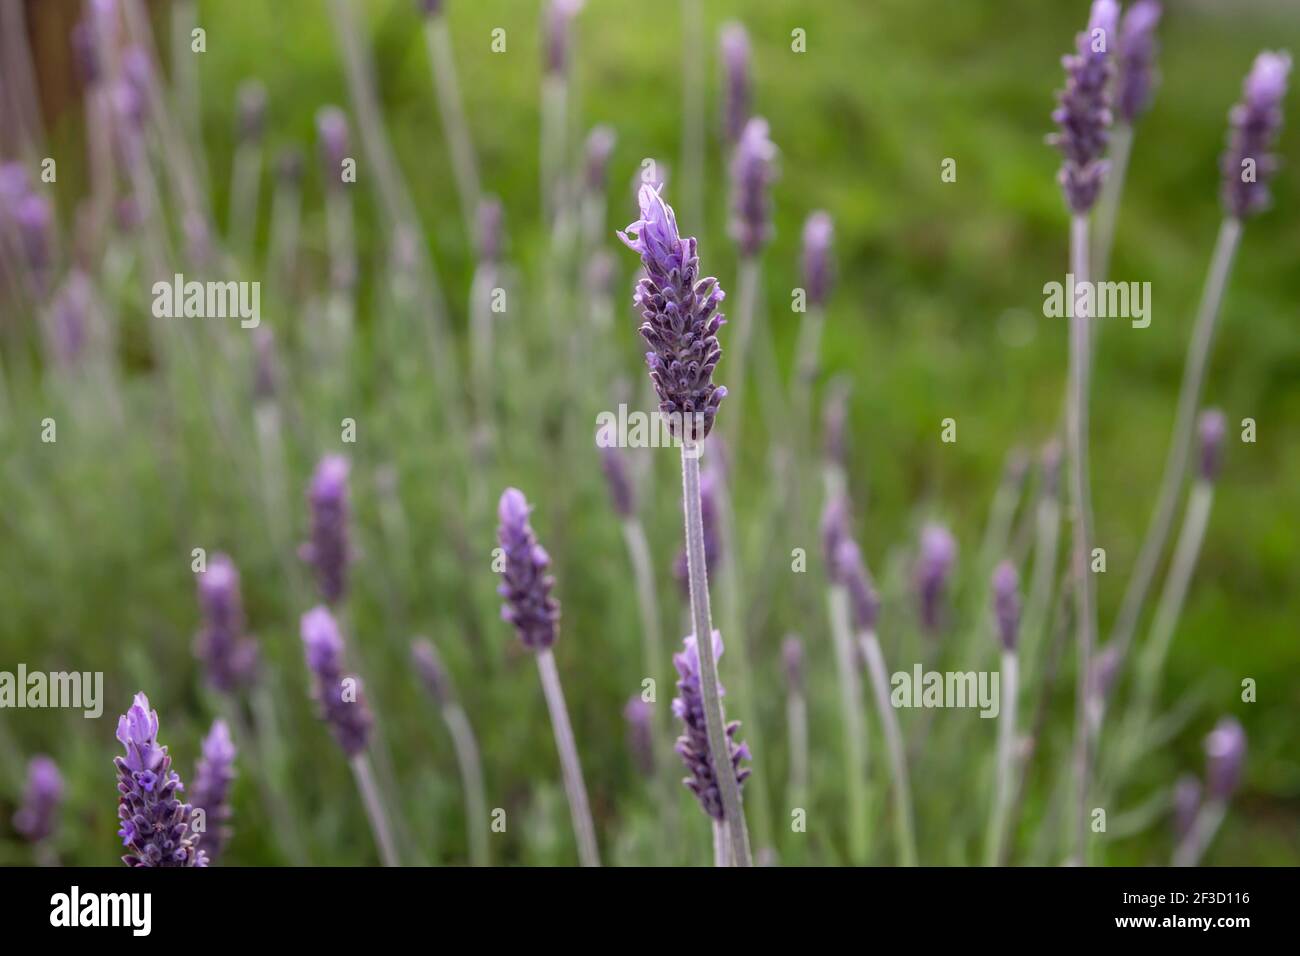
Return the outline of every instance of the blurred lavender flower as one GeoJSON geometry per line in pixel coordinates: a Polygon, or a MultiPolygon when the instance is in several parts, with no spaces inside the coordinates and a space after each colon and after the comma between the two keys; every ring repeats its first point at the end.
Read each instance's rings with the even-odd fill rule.
{"type": "Polygon", "coordinates": [[[849,504],[847,498],[842,495],[835,495],[828,499],[823,509],[820,522],[823,556],[828,576],[832,583],[839,583],[837,576],[839,545],[845,540],[851,538],[849,504]]]}
{"type": "Polygon", "coordinates": [[[13,213],[26,263],[43,286],[53,262],[53,211],[48,199],[35,191],[26,193],[18,202],[13,213]]]}
{"type": "Polygon", "coordinates": [[[783,669],[788,688],[793,692],[798,692],[802,690],[804,682],[804,653],[802,640],[796,635],[791,634],[784,639],[782,646],[782,659],[783,669]]]}
{"type": "MultiPolygon", "coordinates": [[[[703,533],[705,568],[718,568],[722,555],[721,546],[722,540],[720,526],[720,506],[718,498],[718,477],[713,471],[707,470],[702,473],[700,481],[701,517],[703,533]]],[[[672,573],[680,588],[684,599],[689,600],[689,574],[687,553],[684,546],[675,557],[672,573]]]]}
{"type": "Polygon", "coordinates": [[[1243,98],[1229,113],[1230,132],[1228,149],[1222,160],[1222,201],[1232,217],[1241,219],[1267,208],[1271,200],[1268,182],[1278,167],[1278,160],[1270,151],[1283,120],[1282,103],[1286,92],[1291,60],[1287,53],[1265,51],[1258,55],[1243,85],[1243,98]]]}
{"type": "Polygon", "coordinates": [[[611,126],[600,125],[593,128],[588,135],[585,144],[585,180],[587,192],[594,195],[604,195],[607,183],[608,164],[616,143],[617,136],[611,126]]]}
{"type": "Polygon", "coordinates": [[[325,184],[330,189],[338,188],[342,185],[341,164],[347,155],[349,147],[349,131],[347,118],[341,109],[330,106],[320,109],[316,115],[316,126],[325,184]]]}
{"type": "Polygon", "coordinates": [[[610,425],[604,425],[597,430],[596,443],[600,452],[602,468],[615,512],[623,519],[632,517],[635,512],[635,494],[633,485],[622,450],[618,448],[610,425]]]}
{"type": "MultiPolygon", "coordinates": [[[[725,819],[714,766],[710,754],[705,724],[704,706],[700,682],[700,667],[698,647],[694,635],[685,637],[683,651],[672,656],[680,678],[677,684],[679,696],[672,700],[673,714],[683,722],[685,732],[677,741],[675,748],[691,775],[683,781],[699,800],[706,813],[716,821],[725,819]]],[[[747,745],[733,740],[740,727],[738,720],[725,724],[725,732],[730,747],[732,769],[739,785],[751,774],[749,769],[740,767],[740,761],[752,759],[747,745]]],[[[716,629],[712,635],[715,660],[720,659],[724,650],[720,633],[716,629]]],[[[719,696],[726,693],[719,684],[719,696]]]]}
{"type": "Polygon", "coordinates": [[[130,709],[119,718],[116,737],[125,746],[126,755],[113,758],[118,774],[120,836],[129,852],[121,859],[131,867],[182,867],[207,865],[206,853],[199,847],[199,836],[190,830],[191,805],[180,801],[176,795],[185,789],[178,774],[173,770],[167,748],[157,743],[159,720],[143,692],[136,694],[130,709]]]}
{"type": "Polygon", "coordinates": [[[699,279],[695,238],[681,238],[673,211],[654,188],[642,184],[639,194],[641,218],[617,233],[626,246],[639,254],[646,273],[638,283],[633,301],[645,320],[638,330],[651,349],[645,357],[660,400],[660,408],[677,438],[698,442],[709,434],[721,399],[726,395],[725,387],[713,384],[712,374],[722,354],[716,335],[725,320],[717,309],[725,295],[714,277],[699,279]]]}
{"type": "Polygon", "coordinates": [[[1016,650],[1021,611],[1019,591],[1019,577],[1013,564],[1005,559],[995,569],[992,580],[995,615],[1000,639],[1004,649],[1010,652],[1016,650]]]}
{"type": "Polygon", "coordinates": [[[879,610],[879,599],[857,543],[846,535],[836,543],[833,573],[835,582],[846,589],[855,630],[859,633],[875,631],[879,610]]]}
{"type": "Polygon", "coordinates": [[[197,575],[198,600],[205,624],[196,637],[195,652],[205,666],[209,683],[223,693],[232,693],[245,687],[252,681],[257,665],[257,646],[244,633],[245,623],[241,597],[239,573],[232,560],[224,553],[216,553],[209,559],[206,570],[197,575]]]}
{"type": "Polygon", "coordinates": [[[1205,740],[1207,759],[1207,791],[1214,800],[1225,801],[1232,795],[1240,784],[1247,748],[1246,736],[1240,723],[1233,717],[1222,718],[1205,740]]]}
{"type": "Polygon", "coordinates": [[[553,75],[562,75],[568,72],[572,40],[572,20],[582,8],[584,0],[548,0],[544,13],[544,56],[546,73],[553,75]]]}
{"type": "Polygon", "coordinates": [[[315,568],[319,591],[328,603],[336,604],[345,594],[350,553],[348,542],[348,459],[339,455],[328,455],[321,459],[313,476],[308,493],[311,521],[310,541],[300,547],[300,557],[315,568]]]}
{"type": "Polygon", "coordinates": [[[237,136],[240,143],[254,144],[259,143],[264,133],[267,102],[266,89],[259,81],[251,80],[242,84],[237,93],[237,136]]]}
{"type": "Polygon", "coordinates": [[[803,230],[802,270],[809,305],[823,307],[829,295],[833,279],[830,251],[833,234],[833,224],[828,212],[817,211],[808,217],[803,230]]]}
{"type": "Polygon", "coordinates": [[[754,117],[748,120],[737,144],[731,161],[732,209],[729,234],[737,243],[742,257],[755,257],[771,237],[773,229],[770,196],[770,186],[776,177],[775,166],[777,150],[769,138],[769,126],[765,119],[754,117]]]}
{"type": "Polygon", "coordinates": [[[75,365],[82,355],[86,345],[93,306],[93,287],[89,276],[79,268],[74,268],[55,296],[50,315],[51,326],[50,331],[51,341],[57,361],[64,366],[75,365]]]}
{"type": "Polygon", "coordinates": [[[528,519],[531,508],[522,492],[514,488],[507,488],[501,497],[498,510],[499,521],[498,540],[505,553],[505,570],[497,593],[505,599],[502,611],[502,618],[514,625],[523,644],[530,650],[541,651],[550,648],[558,637],[560,604],[551,594],[555,581],[547,571],[550,561],[548,554],[537,541],[528,519]]]}
{"type": "Polygon", "coordinates": [[[1115,68],[1111,54],[1118,40],[1117,25],[1120,5],[1114,0],[1093,0],[1088,29],[1076,36],[1076,54],[1064,56],[1062,62],[1066,72],[1066,87],[1058,95],[1059,105],[1051,117],[1062,129],[1048,137],[1048,143],[1059,148],[1064,160],[1059,179],[1071,210],[1078,215],[1089,213],[1096,200],[1108,167],[1105,155],[1111,121],[1109,85],[1115,68]]]}
{"type": "Polygon", "coordinates": [[[1138,0],[1124,13],[1120,29],[1119,48],[1119,71],[1117,92],[1115,98],[1118,115],[1125,122],[1131,124],[1149,107],[1154,83],[1154,59],[1156,48],[1154,34],[1162,13],[1161,4],[1156,0],[1138,0]]]}
{"type": "Polygon", "coordinates": [[[1199,780],[1191,774],[1185,774],[1179,778],[1175,785],[1173,795],[1174,825],[1176,839],[1181,842],[1191,834],[1200,808],[1202,797],[1202,787],[1199,780]]]}
{"type": "Polygon", "coordinates": [[[957,546],[955,540],[947,529],[937,524],[927,524],[922,531],[919,555],[915,571],[915,581],[919,599],[920,617],[923,629],[930,634],[936,633],[940,626],[943,609],[943,597],[956,556],[957,546]]]}
{"type": "Polygon", "coordinates": [[[196,767],[193,790],[193,808],[203,810],[205,830],[199,838],[200,845],[208,857],[210,863],[215,862],[231,835],[229,824],[232,812],[229,802],[229,791],[234,778],[233,764],[237,752],[226,723],[219,719],[214,721],[209,733],[202,743],[202,753],[196,767]]]}
{"type": "Polygon", "coordinates": [[[730,22],[723,25],[720,35],[720,50],[725,73],[724,82],[723,127],[727,142],[734,144],[738,141],[750,117],[751,101],[750,46],[747,30],[740,23],[730,22]]]}
{"type": "Polygon", "coordinates": [[[317,606],[301,617],[301,633],[307,664],[315,679],[315,697],[321,709],[321,715],[346,755],[351,758],[363,752],[368,744],[373,721],[358,677],[343,675],[344,642],[336,621],[325,606],[317,606]]]}
{"type": "Polygon", "coordinates": [[[1198,431],[1200,444],[1199,467],[1199,477],[1206,482],[1213,482],[1217,479],[1222,463],[1222,452],[1228,423],[1224,414],[1220,409],[1208,409],[1202,412],[1198,422],[1198,431]]]}
{"type": "Polygon", "coordinates": [[[638,694],[633,694],[622,711],[628,726],[628,738],[629,748],[637,769],[647,777],[653,776],[655,766],[653,732],[653,708],[638,694]]]}
{"type": "Polygon", "coordinates": [[[441,708],[455,700],[455,691],[449,676],[434,645],[428,639],[415,639],[411,645],[411,659],[417,673],[430,695],[441,708]]]}
{"type": "Polygon", "coordinates": [[[503,206],[496,196],[484,195],[480,201],[477,212],[477,226],[476,233],[478,258],[481,264],[496,264],[500,262],[504,240],[504,230],[503,225],[504,217],[503,206]]]}
{"type": "Polygon", "coordinates": [[[14,829],[32,844],[46,839],[53,834],[64,792],[63,779],[54,761],[46,755],[37,755],[28,762],[26,782],[21,804],[13,819],[14,829]]]}

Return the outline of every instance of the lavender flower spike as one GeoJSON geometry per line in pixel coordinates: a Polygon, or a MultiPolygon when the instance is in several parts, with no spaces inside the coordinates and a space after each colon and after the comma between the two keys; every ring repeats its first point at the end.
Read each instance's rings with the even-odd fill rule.
{"type": "Polygon", "coordinates": [[[722,27],[720,38],[720,50],[725,72],[724,85],[723,127],[727,142],[734,144],[738,141],[750,117],[751,101],[750,46],[748,35],[744,27],[736,22],[729,22],[722,27]]]}
{"type": "Polygon", "coordinates": [[[855,631],[860,634],[875,631],[879,612],[880,601],[858,545],[852,538],[846,536],[840,539],[836,547],[833,571],[835,581],[847,590],[855,631]]]}
{"type": "Polygon", "coordinates": [[[1229,147],[1222,160],[1222,200],[1230,215],[1238,220],[1268,208],[1270,201],[1268,182],[1278,166],[1278,160],[1270,151],[1283,121],[1281,105],[1286,92],[1291,59],[1287,53],[1264,51],[1257,56],[1243,87],[1243,98],[1229,113],[1230,128],[1229,147]]]}
{"type": "Polygon", "coordinates": [[[956,542],[946,528],[936,524],[930,524],[923,528],[919,556],[915,573],[916,585],[920,602],[920,614],[922,626],[927,633],[935,634],[940,626],[943,604],[943,596],[951,570],[956,558],[956,542]]]}
{"type": "Polygon", "coordinates": [[[1234,717],[1222,718],[1205,740],[1207,759],[1207,789],[1212,799],[1225,802],[1235,791],[1240,783],[1247,747],[1245,731],[1234,717]]]}
{"type": "Polygon", "coordinates": [[[690,443],[701,441],[710,433],[720,402],[726,394],[725,387],[713,384],[712,374],[722,354],[716,333],[726,320],[717,308],[726,296],[713,276],[700,279],[695,237],[681,238],[673,211],[652,186],[642,184],[639,195],[641,218],[617,233],[626,246],[639,254],[646,273],[638,282],[633,302],[645,320],[638,330],[651,350],[645,357],[660,400],[660,408],[675,436],[690,443]]]}
{"type": "Polygon", "coordinates": [[[216,553],[209,559],[206,570],[199,574],[197,585],[199,603],[204,619],[204,625],[196,639],[196,654],[205,665],[209,684],[224,693],[232,693],[247,686],[252,680],[257,664],[257,649],[255,643],[243,635],[245,624],[240,593],[239,574],[232,560],[226,554],[216,553]]]}
{"type": "Polygon", "coordinates": [[[204,825],[200,843],[210,862],[215,862],[231,834],[229,823],[232,811],[229,802],[229,791],[234,778],[233,764],[237,752],[226,723],[219,719],[214,721],[209,733],[202,743],[202,753],[196,767],[193,790],[193,806],[195,811],[202,810],[204,825]]]}
{"type": "Polygon", "coordinates": [[[301,617],[301,634],[308,666],[315,680],[315,695],[323,718],[346,755],[351,758],[363,752],[368,744],[373,720],[357,677],[345,677],[343,669],[343,639],[336,622],[326,606],[318,606],[301,617]]]}
{"type": "Polygon", "coordinates": [[[995,569],[992,582],[993,587],[994,609],[1000,639],[1005,651],[1014,651],[1017,643],[1021,611],[1019,592],[1019,577],[1013,564],[1009,561],[1003,561],[995,569]]]}
{"type": "Polygon", "coordinates": [[[802,236],[803,242],[802,265],[805,288],[809,305],[820,307],[824,306],[830,291],[833,277],[830,256],[830,248],[833,236],[833,224],[828,212],[818,211],[810,215],[805,224],[802,236]]]}
{"type": "Polygon", "coordinates": [[[39,755],[32,758],[28,765],[26,782],[21,805],[13,819],[14,829],[33,844],[49,838],[54,831],[59,807],[63,799],[64,785],[62,777],[55,762],[47,756],[39,755]]]}
{"type": "Polygon", "coordinates": [[[131,707],[119,720],[116,735],[125,748],[125,755],[113,758],[118,774],[120,836],[128,852],[121,859],[131,867],[182,867],[207,865],[207,855],[199,846],[199,836],[190,830],[191,806],[177,797],[184,788],[178,774],[173,770],[167,748],[157,743],[159,720],[143,692],[136,694],[131,707]]]}
{"type": "Polygon", "coordinates": [[[754,117],[747,122],[738,142],[731,163],[732,199],[731,236],[737,242],[742,258],[755,257],[771,237],[773,231],[770,195],[770,186],[776,177],[775,166],[777,150],[769,138],[769,126],[765,119],[754,117]]]}
{"type": "Polygon", "coordinates": [[[1120,5],[1114,0],[1094,0],[1087,31],[1078,34],[1075,54],[1063,57],[1062,62],[1066,72],[1066,87],[1058,96],[1059,105],[1051,117],[1062,128],[1047,141],[1061,150],[1064,160],[1059,179],[1071,210],[1078,215],[1087,214],[1095,203],[1108,167],[1104,158],[1111,120],[1109,87],[1114,68],[1111,52],[1118,39],[1117,24],[1120,5]]]}
{"type": "Polygon", "coordinates": [[[1161,18],[1162,9],[1159,0],[1137,0],[1124,14],[1120,28],[1119,49],[1120,64],[1116,100],[1117,113],[1125,123],[1131,124],[1149,107],[1154,83],[1155,30],[1161,18]]]}
{"type": "Polygon", "coordinates": [[[324,178],[327,188],[338,188],[342,186],[341,165],[346,156],[349,148],[349,130],[347,118],[341,109],[332,106],[323,108],[316,115],[316,127],[324,178]]]}
{"type": "MultiPolygon", "coordinates": [[[[684,638],[684,650],[672,657],[680,678],[677,684],[679,696],[672,700],[673,714],[683,722],[685,732],[677,741],[675,749],[682,759],[691,775],[683,781],[699,800],[705,812],[713,819],[720,822],[725,819],[714,766],[709,750],[700,677],[699,654],[694,635],[684,638]]],[[[751,758],[747,745],[735,743],[734,739],[740,725],[737,720],[724,725],[731,758],[731,772],[735,773],[737,783],[741,785],[750,774],[749,768],[740,768],[740,762],[751,758]]],[[[716,629],[712,636],[715,659],[720,659],[724,649],[720,633],[716,629]]],[[[719,685],[719,695],[725,694],[724,689],[719,685]]]]}
{"type": "Polygon", "coordinates": [[[349,556],[347,534],[348,512],[348,485],[349,463],[345,457],[338,455],[327,455],[320,462],[314,474],[308,491],[311,519],[310,540],[301,547],[300,556],[315,569],[319,590],[327,603],[336,604],[343,596],[346,589],[346,573],[349,556]]]}
{"type": "Polygon", "coordinates": [[[505,553],[505,568],[498,592],[505,600],[502,610],[502,618],[514,625],[523,644],[532,651],[545,651],[553,645],[558,635],[560,611],[559,603],[551,594],[555,581],[548,571],[550,560],[548,554],[538,542],[528,521],[531,508],[522,492],[508,487],[501,497],[498,510],[499,519],[498,540],[505,553]]]}
{"type": "Polygon", "coordinates": [[[548,0],[544,15],[544,55],[546,72],[555,75],[562,75],[568,72],[572,40],[571,33],[571,21],[582,8],[584,0],[548,0]]]}
{"type": "Polygon", "coordinates": [[[1200,444],[1199,469],[1199,477],[1206,482],[1214,482],[1218,476],[1221,467],[1222,453],[1227,427],[1226,417],[1220,409],[1208,409],[1202,412],[1198,422],[1198,432],[1200,444]]]}

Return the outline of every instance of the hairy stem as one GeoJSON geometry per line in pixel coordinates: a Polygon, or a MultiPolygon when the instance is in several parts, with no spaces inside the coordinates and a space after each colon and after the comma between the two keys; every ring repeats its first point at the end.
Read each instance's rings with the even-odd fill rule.
{"type": "Polygon", "coordinates": [[[594,828],[577,750],[554,657],[549,648],[537,653],[537,662],[550,715],[577,842],[580,862],[585,867],[595,867],[600,865],[594,828]]]}

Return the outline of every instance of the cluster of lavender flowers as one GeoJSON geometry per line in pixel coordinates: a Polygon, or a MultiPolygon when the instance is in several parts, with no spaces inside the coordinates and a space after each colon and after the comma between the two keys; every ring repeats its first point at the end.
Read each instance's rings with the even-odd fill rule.
{"type": "Polygon", "coordinates": [[[302,616],[301,635],[308,667],[315,681],[315,696],[323,718],[343,751],[350,758],[364,752],[369,742],[373,720],[358,678],[344,674],[344,640],[334,617],[325,606],[317,606],[302,616]]]}
{"type": "Polygon", "coordinates": [[[198,578],[198,599],[205,623],[196,640],[196,653],[205,665],[209,682],[217,689],[225,693],[231,693],[248,685],[257,670],[257,645],[244,635],[245,624],[238,571],[229,556],[219,553],[212,556],[198,578]]]}
{"type": "Polygon", "coordinates": [[[553,645],[558,636],[560,612],[559,602],[552,594],[555,581],[549,571],[550,559],[545,549],[538,543],[528,520],[530,508],[522,492],[510,487],[501,496],[498,512],[500,521],[498,539],[505,556],[505,566],[498,592],[505,600],[502,609],[502,617],[514,626],[522,643],[531,650],[545,650],[553,645]]]}
{"type": "Polygon", "coordinates": [[[1078,35],[1075,54],[1062,58],[1067,76],[1065,89],[1059,94],[1059,106],[1051,118],[1060,125],[1060,131],[1048,139],[1065,157],[1059,180],[1071,209],[1077,214],[1087,213],[1095,203],[1108,167],[1104,157],[1109,138],[1108,130],[1111,123],[1111,82],[1114,72],[1113,51],[1119,38],[1117,29],[1119,6],[1116,0],[1094,0],[1088,30],[1078,35]]]}
{"type": "MultiPolygon", "coordinates": [[[[684,733],[677,741],[675,748],[691,774],[683,782],[696,796],[705,812],[717,822],[725,819],[718,783],[717,770],[709,749],[701,685],[699,650],[694,635],[684,638],[683,650],[672,657],[679,676],[677,687],[679,696],[672,700],[673,714],[683,722],[684,733]]],[[[740,726],[738,720],[725,724],[725,732],[730,750],[731,771],[742,784],[750,776],[751,770],[740,763],[751,758],[748,745],[734,742],[740,726]]],[[[712,636],[714,659],[720,659],[724,649],[720,633],[715,630],[712,636]]],[[[719,696],[726,692],[719,685],[719,696]]]]}

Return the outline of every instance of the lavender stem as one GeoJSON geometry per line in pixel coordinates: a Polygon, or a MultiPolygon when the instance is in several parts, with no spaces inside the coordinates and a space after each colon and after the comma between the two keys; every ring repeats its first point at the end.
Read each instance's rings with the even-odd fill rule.
{"type": "Polygon", "coordinates": [[[479,867],[489,864],[488,839],[489,825],[486,812],[487,804],[481,762],[475,738],[464,709],[458,703],[448,703],[441,712],[450,733],[465,791],[469,851],[471,865],[479,867]]]}
{"type": "Polygon", "coordinates": [[[659,684],[661,661],[664,660],[661,629],[652,560],[643,525],[635,516],[624,519],[622,525],[624,537],[633,569],[644,640],[644,658],[645,676],[653,678],[659,684]]]}
{"type": "Polygon", "coordinates": [[[850,861],[857,866],[865,862],[868,850],[869,833],[866,785],[867,771],[867,742],[863,727],[861,690],[854,658],[851,630],[849,595],[845,587],[837,584],[831,587],[828,594],[831,628],[839,686],[843,735],[850,861]]]}
{"type": "MultiPolygon", "coordinates": [[[[1096,633],[1096,613],[1091,570],[1092,522],[1088,470],[1088,405],[1091,337],[1088,310],[1077,308],[1070,321],[1069,392],[1067,407],[1067,436],[1073,518],[1072,562],[1075,574],[1079,668],[1076,692],[1076,726],[1074,754],[1076,801],[1076,859],[1081,866],[1086,862],[1090,762],[1087,705],[1087,685],[1096,633]]],[[[1088,242],[1089,222],[1086,214],[1075,214],[1071,220],[1070,243],[1071,270],[1077,283],[1089,282],[1088,242]]]]}
{"type": "Polygon", "coordinates": [[[1111,641],[1116,643],[1121,664],[1125,659],[1153,578],[1168,539],[1188,462],[1207,360],[1213,340],[1217,318],[1242,231],[1242,220],[1226,216],[1221,225],[1186,358],[1171,443],[1155,509],[1111,635],[1111,641]]]}
{"type": "Polygon", "coordinates": [[[684,204],[687,221],[703,222],[704,110],[702,67],[706,59],[702,51],[703,31],[700,0],[681,0],[682,37],[683,55],[681,76],[683,88],[682,169],[684,204]]]}
{"type": "Polygon", "coordinates": [[[562,767],[562,772],[576,836],[581,864],[586,867],[600,866],[594,827],[589,807],[587,793],[559,676],[552,651],[548,647],[539,651],[536,657],[562,767]]]}
{"type": "Polygon", "coordinates": [[[1192,827],[1185,838],[1177,845],[1171,864],[1176,867],[1187,867],[1196,866],[1216,834],[1226,814],[1226,802],[1221,799],[1210,799],[1199,811],[1192,827]]]}
{"type": "Polygon", "coordinates": [[[560,214],[561,206],[561,183],[565,164],[568,86],[567,76],[548,73],[543,79],[542,94],[541,192],[544,218],[548,231],[553,229],[560,214]]]}
{"type": "Polygon", "coordinates": [[[714,767],[725,820],[730,824],[728,828],[733,865],[747,867],[752,865],[747,828],[736,775],[728,770],[732,766],[731,751],[725,731],[719,689],[717,665],[711,639],[699,637],[713,633],[708,589],[701,500],[699,456],[702,452],[702,443],[684,437],[681,446],[687,565],[693,632],[696,636],[700,663],[700,679],[710,756],[714,767]]]}
{"type": "Polygon", "coordinates": [[[1131,154],[1134,134],[1133,128],[1129,123],[1120,121],[1111,131],[1110,138],[1109,165],[1097,208],[1092,254],[1095,279],[1102,282],[1107,276],[1124,184],[1131,154]]]}
{"type": "Polygon", "coordinates": [[[891,784],[894,792],[895,808],[894,819],[901,866],[917,866],[917,855],[906,753],[895,710],[889,699],[889,677],[877,635],[873,629],[858,634],[859,646],[867,663],[873,694],[885,737],[891,769],[891,784]]]}
{"type": "Polygon", "coordinates": [[[480,187],[475,153],[465,118],[450,38],[445,15],[427,17],[425,25],[425,36],[444,133],[450,149],[453,170],[468,236],[475,237],[477,233],[476,217],[479,205],[480,187]]]}
{"type": "Polygon", "coordinates": [[[726,867],[731,865],[730,858],[730,837],[726,821],[712,820],[714,863],[715,867],[726,867]]]}
{"type": "Polygon", "coordinates": [[[367,754],[363,751],[352,757],[350,762],[374,836],[379,847],[384,866],[389,867],[399,866],[399,860],[388,822],[367,754]]]}
{"type": "Polygon", "coordinates": [[[995,789],[986,847],[986,866],[998,866],[1002,860],[1011,803],[1013,796],[1012,780],[1015,760],[1014,756],[1019,685],[1018,657],[1015,649],[1003,649],[1001,666],[1002,682],[997,746],[995,789]]]}

